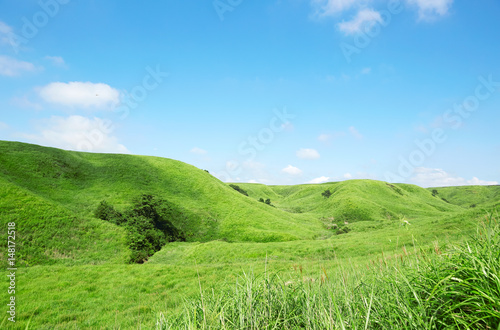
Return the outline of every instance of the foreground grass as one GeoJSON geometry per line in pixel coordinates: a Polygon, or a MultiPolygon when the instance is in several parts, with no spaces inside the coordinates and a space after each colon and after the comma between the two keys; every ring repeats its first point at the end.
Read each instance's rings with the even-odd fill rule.
{"type": "Polygon", "coordinates": [[[286,281],[277,275],[261,277],[246,273],[232,285],[228,285],[219,291],[201,291],[198,299],[187,301],[181,315],[159,315],[156,326],[161,329],[368,329],[500,329],[500,227],[497,219],[489,216],[478,228],[477,234],[470,240],[444,254],[436,247],[434,254],[419,253],[411,257],[403,256],[398,260],[389,263],[385,260],[367,272],[355,267],[345,268],[341,267],[331,275],[322,267],[322,274],[316,278],[303,276],[302,271],[286,281]]]}

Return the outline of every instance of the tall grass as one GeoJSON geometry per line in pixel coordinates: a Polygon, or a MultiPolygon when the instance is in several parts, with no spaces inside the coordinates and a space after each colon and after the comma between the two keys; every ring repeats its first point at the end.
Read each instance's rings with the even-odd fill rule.
{"type": "Polygon", "coordinates": [[[228,285],[217,291],[200,291],[200,298],[186,302],[183,313],[179,315],[158,315],[157,329],[387,329],[500,329],[500,228],[497,217],[487,216],[485,221],[478,228],[477,234],[468,241],[442,254],[437,245],[432,254],[422,251],[412,255],[402,255],[397,262],[384,260],[369,271],[354,267],[341,267],[331,274],[324,270],[316,277],[304,277],[301,269],[297,276],[286,281],[277,275],[265,275],[243,274],[235,284],[228,285]]]}

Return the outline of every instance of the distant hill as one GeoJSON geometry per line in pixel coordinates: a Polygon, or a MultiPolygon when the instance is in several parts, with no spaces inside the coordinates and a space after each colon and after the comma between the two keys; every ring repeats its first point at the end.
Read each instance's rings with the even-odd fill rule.
{"type": "Polygon", "coordinates": [[[78,264],[121,263],[126,261],[129,252],[125,246],[125,229],[95,218],[93,213],[99,203],[105,200],[120,210],[129,206],[133,198],[143,193],[151,194],[167,200],[184,212],[188,220],[183,223],[173,223],[186,233],[188,242],[206,242],[216,240],[228,242],[277,242],[322,239],[332,236],[331,226],[349,223],[366,223],[438,217],[444,214],[456,215],[468,208],[470,191],[478,191],[473,203],[478,207],[498,207],[499,187],[465,187],[439,188],[439,195],[433,196],[432,190],[405,184],[392,184],[370,180],[355,180],[315,185],[269,186],[254,184],[236,184],[249,193],[247,197],[203,170],[176,160],[144,156],[74,152],[23,143],[0,141],[0,223],[4,233],[7,222],[16,222],[19,238],[19,261],[29,265],[40,264],[78,264]],[[333,193],[328,199],[320,195],[327,188],[333,193]],[[261,198],[270,199],[274,207],[257,201],[261,198]]]}

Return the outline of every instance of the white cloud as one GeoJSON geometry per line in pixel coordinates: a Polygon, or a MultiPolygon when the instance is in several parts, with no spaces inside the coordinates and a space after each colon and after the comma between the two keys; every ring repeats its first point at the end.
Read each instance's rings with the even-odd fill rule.
{"type": "Polygon", "coordinates": [[[75,115],[66,117],[53,116],[49,119],[40,120],[37,123],[38,134],[22,134],[23,137],[35,143],[69,150],[99,152],[114,153],[129,153],[126,147],[119,143],[117,138],[112,135],[113,128],[110,122],[99,118],[89,118],[75,115]]]}
{"type": "Polygon", "coordinates": [[[467,180],[461,177],[455,177],[441,169],[436,169],[419,167],[415,169],[415,174],[409,181],[420,186],[425,187],[434,187],[453,186],[476,185],[496,185],[499,183],[495,181],[489,181],[481,180],[474,176],[471,180],[467,180]]]}
{"type": "Polygon", "coordinates": [[[332,134],[322,134],[318,136],[318,140],[321,142],[325,143],[329,143],[333,140],[343,137],[346,135],[345,132],[336,132],[332,134]]]}
{"type": "Polygon", "coordinates": [[[38,70],[35,65],[31,63],[23,61],[18,60],[7,56],[0,56],[0,75],[7,76],[11,77],[18,76],[25,72],[34,72],[38,70]]]}
{"type": "Polygon", "coordinates": [[[206,155],[207,153],[207,151],[197,147],[195,147],[191,149],[190,152],[195,154],[202,155],[206,155]]]}
{"type": "Polygon", "coordinates": [[[364,9],[359,11],[355,17],[351,21],[342,22],[338,24],[339,29],[347,35],[357,34],[363,32],[363,30],[368,29],[378,22],[382,22],[382,19],[380,13],[371,9],[364,9]]]}
{"type": "Polygon", "coordinates": [[[296,156],[301,159],[310,159],[308,160],[318,159],[320,158],[320,154],[314,149],[306,149],[302,148],[296,152],[296,156]]]}
{"type": "Polygon", "coordinates": [[[317,13],[320,16],[331,16],[351,8],[351,7],[360,2],[359,0],[312,0],[313,7],[316,7],[317,13]]]}
{"type": "Polygon", "coordinates": [[[345,173],[343,176],[344,179],[352,179],[353,178],[352,174],[348,173],[345,173]]]}
{"type": "Polygon", "coordinates": [[[0,22],[0,43],[5,44],[11,44],[14,35],[13,30],[12,28],[5,23],[1,21],[0,22]]]}
{"type": "Polygon", "coordinates": [[[45,56],[45,59],[51,62],[53,65],[61,67],[66,67],[66,64],[63,58],[59,56],[45,56]]]}
{"type": "Polygon", "coordinates": [[[120,92],[107,84],[86,82],[72,82],[66,83],[58,82],[54,82],[43,87],[38,90],[39,94],[46,102],[60,105],[70,107],[93,108],[98,109],[111,108],[118,105],[120,101],[120,92]]]}
{"type": "Polygon", "coordinates": [[[330,177],[320,176],[322,177],[316,178],[314,179],[307,182],[307,183],[314,184],[324,183],[329,181],[330,179],[330,177]]]}
{"type": "Polygon", "coordinates": [[[0,131],[3,130],[7,130],[9,127],[6,123],[0,122],[0,131]]]}
{"type": "Polygon", "coordinates": [[[17,107],[24,108],[28,108],[36,110],[42,110],[42,106],[41,105],[36,103],[29,100],[27,96],[22,96],[24,97],[14,97],[12,98],[10,103],[15,106],[17,107]]]}
{"type": "Polygon", "coordinates": [[[354,137],[359,140],[363,139],[363,135],[359,133],[359,132],[354,126],[350,126],[352,127],[349,127],[349,131],[353,137],[354,137]]]}
{"type": "Polygon", "coordinates": [[[298,169],[298,168],[291,165],[288,165],[286,168],[282,169],[282,172],[292,175],[300,175],[302,174],[302,170],[298,169]]]}
{"type": "Polygon", "coordinates": [[[321,134],[318,138],[319,141],[324,142],[328,142],[332,137],[332,135],[328,134],[321,134]]]}
{"type": "Polygon", "coordinates": [[[371,73],[372,69],[369,67],[365,68],[364,67],[361,71],[361,75],[362,74],[366,75],[371,73]]]}
{"type": "Polygon", "coordinates": [[[453,3],[453,0],[408,0],[408,4],[416,5],[418,8],[419,19],[423,20],[427,20],[437,18],[435,17],[446,15],[453,3]]]}

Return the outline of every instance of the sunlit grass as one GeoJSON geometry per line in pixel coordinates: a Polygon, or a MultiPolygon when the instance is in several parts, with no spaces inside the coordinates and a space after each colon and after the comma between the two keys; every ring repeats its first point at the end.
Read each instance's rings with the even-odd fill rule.
{"type": "Polygon", "coordinates": [[[371,268],[368,272],[356,267],[340,267],[330,274],[323,268],[323,273],[318,277],[306,277],[301,272],[286,280],[278,275],[257,275],[244,273],[234,284],[228,284],[218,291],[201,291],[197,299],[186,301],[184,309],[179,315],[158,314],[157,328],[166,329],[400,329],[498,329],[500,325],[500,230],[498,220],[489,216],[472,239],[444,253],[436,246],[434,253],[429,254],[422,251],[412,256],[401,256],[401,260],[385,261],[378,267],[371,268]]]}

